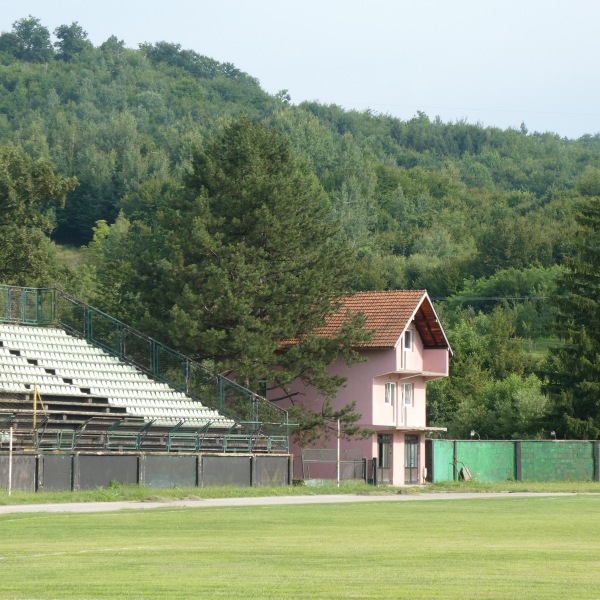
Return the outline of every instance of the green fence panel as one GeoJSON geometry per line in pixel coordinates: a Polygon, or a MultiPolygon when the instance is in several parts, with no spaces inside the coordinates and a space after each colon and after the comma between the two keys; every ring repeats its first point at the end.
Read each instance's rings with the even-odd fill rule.
{"type": "Polygon", "coordinates": [[[522,441],[521,446],[521,467],[523,480],[540,481],[571,480],[592,480],[594,476],[594,442],[588,441],[522,441]]]}
{"type": "Polygon", "coordinates": [[[453,464],[454,456],[454,442],[447,440],[432,440],[431,450],[433,454],[433,471],[430,475],[432,482],[445,482],[454,480],[454,468],[453,464]]]}
{"type": "Polygon", "coordinates": [[[512,480],[516,479],[515,441],[475,441],[456,441],[456,454],[457,466],[459,470],[464,464],[469,470],[474,480],[487,482],[512,480]]]}

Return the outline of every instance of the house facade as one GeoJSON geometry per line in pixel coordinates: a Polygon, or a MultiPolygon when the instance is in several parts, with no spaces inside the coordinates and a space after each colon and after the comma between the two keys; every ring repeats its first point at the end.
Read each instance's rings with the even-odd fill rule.
{"type": "MultiPolygon", "coordinates": [[[[334,408],[356,402],[356,410],[361,416],[360,425],[374,432],[368,439],[340,440],[340,450],[352,450],[368,460],[376,459],[377,481],[397,486],[423,483],[426,477],[425,462],[425,433],[433,431],[445,431],[441,428],[428,427],[426,421],[426,385],[428,381],[448,376],[452,351],[430,299],[426,291],[386,291],[382,292],[362,292],[344,299],[342,310],[365,314],[366,329],[374,332],[371,340],[360,344],[357,349],[364,360],[348,366],[342,360],[331,365],[331,372],[344,377],[348,381],[333,400],[334,408]]],[[[318,408],[323,400],[314,389],[297,387],[295,391],[299,393],[306,405],[318,408]]],[[[293,443],[291,450],[295,456],[295,474],[299,475],[299,459],[303,449],[293,443]]],[[[317,447],[337,450],[337,434],[317,447]]],[[[332,333],[339,325],[334,317],[322,334],[332,333]]]]}

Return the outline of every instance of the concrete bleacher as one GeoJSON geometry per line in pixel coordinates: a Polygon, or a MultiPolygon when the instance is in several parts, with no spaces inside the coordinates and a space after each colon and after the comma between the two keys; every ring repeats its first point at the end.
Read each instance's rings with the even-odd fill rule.
{"type": "Polygon", "coordinates": [[[21,421],[21,430],[25,430],[27,420],[35,419],[37,447],[61,449],[65,444],[69,446],[110,447],[110,437],[121,439],[120,447],[139,447],[153,439],[157,448],[176,447],[177,438],[182,440],[182,448],[191,447],[198,450],[198,441],[210,431],[230,431],[236,426],[235,422],[163,383],[153,380],[143,372],[79,338],[69,335],[62,329],[46,327],[10,324],[0,324],[0,418],[21,421]],[[33,406],[34,387],[42,398],[42,407],[33,406]]]}

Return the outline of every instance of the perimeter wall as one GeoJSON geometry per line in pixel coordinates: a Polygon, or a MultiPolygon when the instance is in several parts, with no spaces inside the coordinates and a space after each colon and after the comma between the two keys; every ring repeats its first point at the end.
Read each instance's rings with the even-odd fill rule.
{"type": "MultiPolygon", "coordinates": [[[[58,452],[45,454],[14,453],[12,464],[12,489],[24,491],[74,491],[108,486],[112,482],[146,485],[151,488],[200,487],[221,485],[242,486],[285,486],[291,483],[291,455],[285,455],[159,454],[132,453],[128,454],[77,453],[58,452]]],[[[2,451],[0,455],[0,488],[8,488],[9,454],[2,451]]]]}
{"type": "Polygon", "coordinates": [[[488,482],[512,480],[525,481],[587,480],[600,481],[599,448],[599,441],[566,441],[544,440],[510,441],[427,440],[428,478],[430,482],[441,482],[458,480],[462,467],[466,466],[474,480],[488,482]]]}

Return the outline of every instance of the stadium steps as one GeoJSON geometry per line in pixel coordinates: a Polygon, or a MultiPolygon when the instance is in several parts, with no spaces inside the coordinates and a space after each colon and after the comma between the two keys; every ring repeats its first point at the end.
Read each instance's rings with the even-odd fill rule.
{"type": "Polygon", "coordinates": [[[14,439],[21,439],[23,447],[33,444],[40,449],[65,449],[70,445],[82,448],[174,450],[209,446],[220,451],[227,449],[223,436],[238,427],[232,420],[160,382],[156,382],[140,371],[80,339],[69,335],[61,329],[0,323],[0,427],[4,416],[12,415],[12,423],[20,433],[14,439]],[[33,401],[35,386],[42,399],[43,407],[36,406],[38,422],[33,433],[34,418],[33,401]]]}

